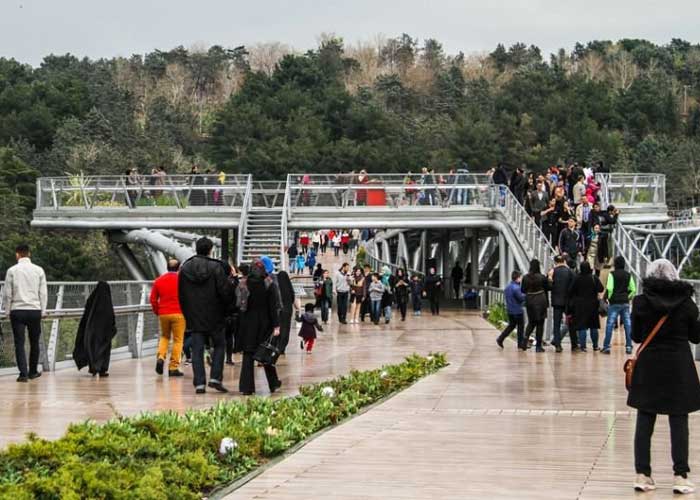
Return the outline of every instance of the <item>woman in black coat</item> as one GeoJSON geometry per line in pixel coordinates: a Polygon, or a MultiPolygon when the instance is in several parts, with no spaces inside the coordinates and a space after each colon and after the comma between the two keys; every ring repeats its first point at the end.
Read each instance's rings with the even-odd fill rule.
{"type": "Polygon", "coordinates": [[[427,276],[425,277],[423,289],[429,301],[432,315],[439,315],[440,309],[440,296],[442,289],[442,279],[436,272],[436,268],[431,267],[427,276]]]}
{"type": "Polygon", "coordinates": [[[295,292],[289,276],[286,271],[281,271],[276,275],[282,301],[280,315],[280,335],[277,341],[277,346],[280,350],[283,355],[290,340],[290,334],[293,311],[295,307],[295,292]]]}
{"type": "Polygon", "coordinates": [[[572,330],[578,332],[579,346],[581,352],[586,352],[586,338],[587,330],[590,330],[590,335],[594,351],[598,351],[599,330],[600,326],[599,303],[599,294],[603,293],[604,288],[599,279],[592,274],[592,270],[588,262],[583,262],[580,267],[580,273],[574,280],[569,291],[569,305],[572,316],[572,330]]]}
{"type": "Polygon", "coordinates": [[[634,488],[645,491],[654,487],[651,477],[650,453],[651,439],[657,414],[669,414],[673,467],[675,476],[674,491],[678,493],[690,493],[687,476],[689,471],[688,460],[689,433],[688,428],[688,414],[700,410],[700,383],[688,341],[700,344],[700,324],[698,320],[698,308],[692,299],[693,289],[691,285],[679,280],[674,266],[666,259],[659,259],[649,266],[647,277],[643,282],[643,294],[633,299],[632,320],[632,338],[637,343],[642,343],[664,315],[669,315],[656,335],[640,355],[633,373],[627,404],[638,410],[634,447],[637,478],[634,488]]]}
{"type": "MultiPolygon", "coordinates": [[[[243,351],[243,357],[239,385],[240,392],[245,395],[250,395],[255,392],[254,371],[254,361],[253,356],[258,347],[272,336],[280,336],[279,322],[280,308],[277,288],[271,277],[267,275],[261,262],[257,261],[252,267],[245,283],[248,293],[247,303],[244,311],[240,311],[238,337],[240,337],[240,345],[243,351]]],[[[275,366],[267,364],[264,368],[270,391],[273,392],[281,386],[275,366]]]]}
{"type": "MultiPolygon", "coordinates": [[[[529,338],[534,330],[536,333],[536,352],[545,352],[542,345],[544,325],[547,315],[549,304],[547,291],[551,288],[548,279],[541,273],[539,260],[533,259],[530,263],[529,272],[523,276],[521,283],[521,290],[526,296],[526,307],[528,318],[528,324],[525,334],[525,339],[529,338]]],[[[527,342],[520,349],[527,350],[527,342]]]]}

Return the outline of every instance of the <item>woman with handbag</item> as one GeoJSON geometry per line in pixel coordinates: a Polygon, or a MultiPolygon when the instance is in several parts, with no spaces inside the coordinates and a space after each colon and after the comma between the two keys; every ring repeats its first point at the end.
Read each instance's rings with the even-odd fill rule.
{"type": "Polygon", "coordinates": [[[525,347],[527,347],[528,340],[531,334],[535,331],[536,337],[536,352],[544,352],[543,339],[544,324],[546,319],[549,302],[547,293],[551,288],[548,278],[541,273],[539,260],[534,259],[530,261],[529,272],[521,279],[521,291],[526,295],[526,308],[528,320],[528,324],[525,333],[525,347]]]}
{"type": "Polygon", "coordinates": [[[637,343],[644,343],[638,348],[629,385],[628,406],[638,409],[634,442],[635,467],[637,475],[634,485],[636,491],[649,491],[657,488],[651,476],[650,452],[652,436],[657,415],[662,414],[669,416],[674,476],[673,492],[681,494],[694,492],[694,487],[688,478],[689,468],[688,463],[689,445],[688,414],[700,410],[700,384],[689,343],[700,344],[700,323],[698,319],[698,308],[692,299],[693,287],[689,284],[679,280],[677,272],[672,263],[665,259],[658,259],[650,265],[643,283],[643,293],[634,298],[632,312],[632,339],[637,343]]]}
{"type": "MultiPolygon", "coordinates": [[[[250,395],[255,393],[254,369],[254,356],[262,344],[269,342],[272,337],[280,336],[279,318],[281,306],[277,286],[267,274],[262,261],[256,261],[252,267],[246,281],[248,296],[245,310],[240,311],[239,322],[239,328],[240,344],[243,354],[239,385],[240,392],[244,395],[250,395]]],[[[265,364],[264,368],[270,392],[275,392],[282,385],[278,378],[274,364],[265,364]]]]}
{"type": "Polygon", "coordinates": [[[604,287],[598,278],[593,275],[589,261],[581,263],[579,275],[575,278],[569,291],[569,302],[573,317],[572,324],[573,330],[578,332],[579,348],[581,352],[587,352],[586,345],[587,332],[589,329],[594,352],[599,350],[599,339],[600,317],[599,304],[600,294],[604,292],[604,287]]]}

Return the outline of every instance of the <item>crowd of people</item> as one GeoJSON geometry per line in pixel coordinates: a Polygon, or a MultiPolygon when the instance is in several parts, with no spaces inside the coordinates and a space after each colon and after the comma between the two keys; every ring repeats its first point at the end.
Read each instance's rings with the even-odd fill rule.
{"type": "Polygon", "coordinates": [[[328,229],[324,230],[295,232],[293,242],[288,246],[287,253],[290,273],[300,275],[306,274],[313,275],[318,272],[317,263],[318,258],[326,255],[330,251],[336,258],[341,254],[352,259],[356,257],[357,252],[362,241],[366,241],[371,238],[373,234],[370,230],[348,229],[328,229]]]}

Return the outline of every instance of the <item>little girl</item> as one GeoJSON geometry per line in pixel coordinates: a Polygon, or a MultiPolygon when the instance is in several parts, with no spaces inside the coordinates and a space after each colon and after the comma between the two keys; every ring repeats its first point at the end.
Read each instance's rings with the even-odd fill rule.
{"type": "Polygon", "coordinates": [[[305,311],[301,316],[296,318],[298,322],[302,322],[298,336],[302,338],[300,342],[300,347],[303,351],[305,344],[306,346],[307,355],[311,353],[316,339],[316,330],[323,331],[323,329],[318,320],[314,314],[314,304],[308,302],[305,306],[305,311]]]}

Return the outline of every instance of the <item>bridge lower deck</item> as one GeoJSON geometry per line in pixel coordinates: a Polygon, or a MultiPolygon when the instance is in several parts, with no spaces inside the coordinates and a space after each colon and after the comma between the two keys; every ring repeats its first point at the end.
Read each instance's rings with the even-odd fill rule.
{"type": "MultiPolygon", "coordinates": [[[[495,331],[477,315],[449,311],[439,318],[428,316],[393,322],[387,326],[333,325],[321,335],[312,356],[301,353],[293,335],[287,357],[280,362],[280,375],[285,384],[281,396],[295,394],[297,385],[322,380],[356,369],[372,368],[401,359],[412,352],[446,351],[451,365],[385,403],[323,435],[234,493],[231,498],[307,499],[318,498],[449,498],[634,498],[629,484],[633,476],[632,442],[635,416],[626,405],[620,370],[624,356],[619,347],[610,357],[591,352],[586,354],[517,352],[511,342],[503,352],[494,345],[495,331]]],[[[30,431],[49,438],[58,437],[69,423],[89,418],[103,420],[118,414],[132,414],[145,410],[176,409],[210,406],[219,400],[239,396],[208,394],[196,397],[189,368],[184,379],[167,380],[154,374],[154,359],[114,361],[109,379],[99,380],[69,369],[49,374],[27,384],[19,384],[9,377],[0,378],[5,403],[0,409],[0,440],[3,444],[23,440],[23,434],[30,431]]],[[[662,488],[653,498],[670,498],[671,465],[666,418],[660,418],[653,444],[655,475],[662,488]]],[[[700,468],[700,441],[691,438],[691,469],[700,468]]],[[[238,367],[226,367],[225,382],[230,388],[237,388],[238,367]]],[[[261,369],[255,372],[260,396],[267,394],[261,369]]],[[[691,436],[700,434],[700,419],[691,418],[691,436]]]]}

